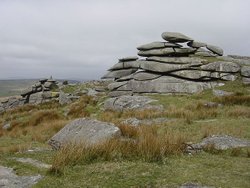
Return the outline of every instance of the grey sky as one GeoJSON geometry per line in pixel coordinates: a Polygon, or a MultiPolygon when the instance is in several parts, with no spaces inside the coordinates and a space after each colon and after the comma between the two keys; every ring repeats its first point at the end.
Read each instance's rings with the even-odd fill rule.
{"type": "Polygon", "coordinates": [[[161,33],[165,31],[176,31],[181,32],[197,40],[220,46],[224,49],[225,54],[250,55],[250,13],[249,9],[250,5],[250,0],[0,0],[0,79],[13,78],[34,78],[47,77],[51,75],[57,78],[99,79],[107,70],[111,66],[116,63],[118,58],[137,54],[136,46],[146,43],[161,40],[161,33]]]}

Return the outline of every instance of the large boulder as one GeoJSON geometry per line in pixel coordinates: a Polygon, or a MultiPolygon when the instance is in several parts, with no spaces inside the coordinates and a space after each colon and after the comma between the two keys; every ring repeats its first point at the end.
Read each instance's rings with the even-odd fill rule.
{"type": "Polygon", "coordinates": [[[242,66],[241,71],[241,75],[245,77],[250,77],[250,66],[242,66]]]}
{"type": "Polygon", "coordinates": [[[104,109],[109,110],[119,110],[117,111],[126,110],[136,110],[153,109],[160,109],[163,107],[159,106],[153,105],[150,103],[157,101],[145,96],[127,96],[126,95],[122,96],[108,99],[104,102],[104,109]]]}
{"type": "Polygon", "coordinates": [[[165,33],[161,33],[163,34],[161,35],[164,40],[171,42],[186,42],[193,41],[193,39],[183,34],[176,32],[163,32],[165,33]]]}
{"type": "Polygon", "coordinates": [[[206,48],[214,53],[219,55],[222,56],[223,54],[223,49],[222,49],[219,47],[211,45],[207,45],[206,48]]]}
{"type": "Polygon", "coordinates": [[[128,83],[126,82],[128,81],[124,81],[122,82],[115,82],[111,83],[108,85],[108,89],[111,90],[111,91],[116,89],[128,83]]]}
{"type": "Polygon", "coordinates": [[[240,71],[240,67],[237,63],[229,62],[219,61],[215,61],[217,62],[214,62],[204,65],[201,66],[201,70],[210,71],[223,72],[232,73],[236,73],[240,71]]]}
{"type": "Polygon", "coordinates": [[[181,45],[173,43],[165,42],[153,42],[151,43],[145,44],[138,47],[136,48],[139,50],[148,50],[161,48],[170,47],[175,47],[179,48],[177,47],[182,47],[181,45]]]}
{"type": "Polygon", "coordinates": [[[68,124],[51,138],[49,142],[53,149],[58,149],[63,146],[69,144],[74,144],[81,145],[84,147],[89,147],[95,145],[93,144],[98,144],[115,137],[120,137],[121,133],[120,129],[113,124],[111,123],[102,122],[97,120],[90,119],[84,118],[80,118],[82,119],[77,119],[68,124]]]}
{"type": "Polygon", "coordinates": [[[207,44],[202,42],[192,41],[190,42],[188,42],[187,45],[191,47],[196,48],[206,47],[207,44]]]}
{"type": "Polygon", "coordinates": [[[41,104],[42,103],[44,98],[43,97],[43,92],[36,92],[38,93],[34,93],[30,95],[29,99],[29,103],[32,104],[41,104]]]}
{"type": "Polygon", "coordinates": [[[62,91],[60,91],[59,96],[59,103],[62,105],[68,104],[72,102],[72,101],[68,94],[67,94],[62,91]]]}
{"type": "Polygon", "coordinates": [[[155,61],[164,63],[175,64],[194,64],[194,62],[197,66],[198,64],[202,65],[202,63],[206,63],[208,61],[206,60],[201,58],[195,57],[161,57],[154,56],[146,58],[146,60],[151,61],[155,61]]]}
{"type": "Polygon", "coordinates": [[[25,89],[21,92],[21,96],[23,96],[24,97],[33,93],[33,91],[32,87],[30,87],[25,89]]]}
{"type": "Polygon", "coordinates": [[[140,72],[135,73],[133,77],[134,80],[143,81],[147,80],[151,80],[161,77],[161,74],[157,74],[149,72],[144,71],[140,71],[140,72]]]}
{"type": "Polygon", "coordinates": [[[127,87],[133,89],[131,90],[135,93],[169,93],[173,94],[176,93],[187,94],[198,93],[204,90],[205,89],[210,89],[217,85],[217,83],[213,82],[195,82],[177,78],[169,76],[162,76],[158,78],[153,80],[141,81],[132,80],[128,82],[127,87]]]}
{"type": "Polygon", "coordinates": [[[189,64],[170,64],[158,62],[152,61],[141,61],[141,69],[149,71],[163,73],[175,71],[179,70],[188,69],[192,69],[194,67],[201,65],[199,62],[192,62],[189,64]]]}

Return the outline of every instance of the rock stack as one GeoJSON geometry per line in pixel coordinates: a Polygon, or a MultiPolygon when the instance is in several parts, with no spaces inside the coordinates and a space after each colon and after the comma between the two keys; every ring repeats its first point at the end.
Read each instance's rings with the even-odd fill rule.
{"type": "Polygon", "coordinates": [[[42,79],[40,80],[29,88],[25,89],[21,94],[21,97],[11,97],[5,100],[0,103],[0,113],[5,111],[5,110],[14,108],[18,106],[21,106],[28,103],[31,104],[38,104],[49,101],[55,99],[59,97],[59,92],[52,92],[52,90],[58,88],[57,82],[51,78],[49,79],[42,79]]]}
{"type": "Polygon", "coordinates": [[[223,50],[219,47],[207,44],[203,42],[198,42],[180,33],[165,32],[161,35],[165,42],[154,42],[142,45],[136,48],[139,50],[138,55],[145,58],[140,59],[135,56],[123,58],[119,59],[119,62],[110,68],[108,73],[101,78],[104,79],[114,79],[115,82],[111,83],[108,87],[110,91],[110,96],[129,95],[136,93],[195,93],[220,85],[219,81],[235,81],[241,70],[240,62],[236,61],[227,61],[232,58],[224,58],[223,54],[223,50]]]}

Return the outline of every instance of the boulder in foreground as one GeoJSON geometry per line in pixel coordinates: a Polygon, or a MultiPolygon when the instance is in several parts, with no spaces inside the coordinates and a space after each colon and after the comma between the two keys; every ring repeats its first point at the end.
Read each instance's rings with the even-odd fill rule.
{"type": "Polygon", "coordinates": [[[89,146],[100,143],[104,141],[115,137],[120,137],[121,133],[120,129],[113,124],[85,118],[80,118],[82,119],[77,119],[68,124],[51,138],[49,142],[53,149],[58,149],[64,145],[71,144],[83,144],[83,146],[89,146]]]}

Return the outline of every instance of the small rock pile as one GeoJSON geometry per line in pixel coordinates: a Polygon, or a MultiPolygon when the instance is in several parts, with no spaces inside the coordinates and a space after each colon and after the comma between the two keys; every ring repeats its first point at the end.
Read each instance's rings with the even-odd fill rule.
{"type": "MultiPolygon", "coordinates": [[[[142,45],[136,48],[139,50],[138,55],[144,57],[143,59],[139,59],[137,56],[133,56],[119,59],[119,62],[110,68],[108,73],[101,78],[104,79],[113,79],[116,81],[109,85],[110,95],[112,97],[123,95],[131,95],[134,93],[197,93],[221,84],[217,81],[232,81],[236,80],[238,75],[242,72],[240,64],[241,60],[237,61],[228,61],[234,59],[230,57],[224,59],[223,50],[219,47],[200,42],[195,41],[191,38],[180,33],[168,32],[162,33],[162,38],[167,42],[154,42],[142,45]],[[186,44],[186,48],[182,46],[186,44]]],[[[243,76],[250,77],[246,72],[250,71],[250,67],[246,66],[243,71],[243,76]]],[[[250,66],[250,61],[246,63],[250,66]]]]}
{"type": "Polygon", "coordinates": [[[59,93],[57,92],[52,92],[52,90],[58,88],[58,84],[54,79],[50,78],[51,79],[42,79],[40,80],[29,88],[25,89],[21,94],[21,97],[12,97],[8,98],[0,103],[0,112],[4,112],[5,110],[14,108],[28,103],[31,104],[38,104],[50,101],[59,97],[59,93]]]}

